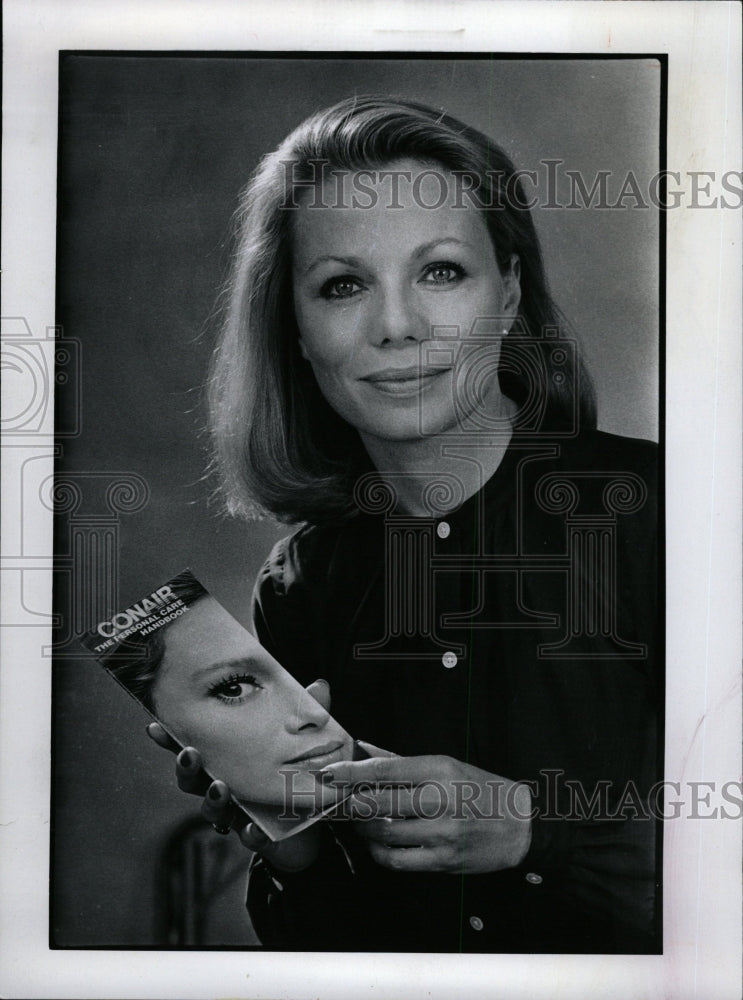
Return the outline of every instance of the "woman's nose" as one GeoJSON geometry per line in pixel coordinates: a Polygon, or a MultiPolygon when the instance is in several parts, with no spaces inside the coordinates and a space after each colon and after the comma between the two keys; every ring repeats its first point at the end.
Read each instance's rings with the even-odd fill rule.
{"type": "Polygon", "coordinates": [[[321,729],[326,725],[330,717],[329,713],[307,690],[300,688],[294,708],[294,712],[290,714],[290,718],[287,721],[287,729],[291,732],[296,733],[308,728],[321,729]]]}
{"type": "Polygon", "coordinates": [[[403,346],[418,342],[428,337],[428,323],[419,311],[413,295],[405,288],[395,287],[386,289],[382,292],[379,311],[376,317],[372,322],[377,346],[403,346]]]}

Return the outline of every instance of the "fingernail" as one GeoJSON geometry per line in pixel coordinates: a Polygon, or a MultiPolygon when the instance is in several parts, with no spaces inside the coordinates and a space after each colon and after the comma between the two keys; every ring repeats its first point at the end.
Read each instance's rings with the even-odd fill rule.
{"type": "Polygon", "coordinates": [[[220,787],[216,785],[211,785],[208,791],[209,798],[213,800],[217,800],[221,798],[221,791],[220,787]]]}
{"type": "Polygon", "coordinates": [[[323,678],[319,678],[314,682],[317,683],[321,683],[325,685],[325,686],[329,688],[330,686],[330,682],[323,678]]]}
{"type": "Polygon", "coordinates": [[[192,764],[192,760],[188,752],[185,751],[181,753],[180,762],[183,767],[190,767],[192,764]]]}
{"type": "Polygon", "coordinates": [[[329,770],[324,770],[317,773],[317,778],[324,784],[328,784],[335,780],[335,776],[333,772],[329,770]]]}

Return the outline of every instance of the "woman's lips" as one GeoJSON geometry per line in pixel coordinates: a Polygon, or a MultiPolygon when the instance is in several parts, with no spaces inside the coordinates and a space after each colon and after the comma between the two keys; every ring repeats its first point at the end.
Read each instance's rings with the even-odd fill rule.
{"type": "Polygon", "coordinates": [[[305,752],[286,762],[286,765],[294,765],[302,767],[321,767],[350,757],[350,751],[346,753],[346,743],[342,741],[335,741],[310,748],[305,752]]]}
{"type": "Polygon", "coordinates": [[[388,395],[401,396],[408,396],[417,395],[420,391],[439,377],[447,373],[449,368],[414,367],[405,369],[387,369],[372,373],[363,377],[361,381],[368,383],[376,390],[388,395]]]}

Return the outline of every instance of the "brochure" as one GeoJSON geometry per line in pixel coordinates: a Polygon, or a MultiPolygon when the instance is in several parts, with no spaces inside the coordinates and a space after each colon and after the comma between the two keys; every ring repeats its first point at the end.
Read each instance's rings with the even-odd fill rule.
{"type": "Polygon", "coordinates": [[[359,747],[309,691],[302,687],[234,617],[229,614],[188,569],[88,631],[80,640],[110,674],[158,722],[179,746],[197,748],[208,776],[226,781],[238,813],[233,825],[252,820],[273,842],[283,840],[333,812],[348,795],[343,791],[322,784],[319,775],[325,765],[359,757],[359,747]]]}

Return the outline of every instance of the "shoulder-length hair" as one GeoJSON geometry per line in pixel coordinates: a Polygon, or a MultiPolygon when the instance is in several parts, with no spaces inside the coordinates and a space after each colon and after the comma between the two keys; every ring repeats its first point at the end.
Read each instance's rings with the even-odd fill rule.
{"type": "Polygon", "coordinates": [[[231,278],[226,288],[224,319],[209,381],[209,406],[214,458],[229,512],[247,517],[266,512],[283,521],[317,523],[354,514],[353,485],[360,471],[369,465],[357,432],[333,411],[322,396],[308,363],[301,358],[291,285],[292,212],[302,194],[318,189],[329,172],[380,168],[405,158],[438,164],[468,180],[466,187],[484,216],[501,270],[507,271],[512,254],[519,256],[522,296],[512,338],[503,341],[499,373],[502,391],[521,405],[535,391],[534,363],[525,366],[516,339],[532,337],[538,358],[541,432],[579,419],[582,427],[596,425],[592,385],[577,352],[561,352],[559,374],[553,362],[555,334],[566,327],[548,291],[539,243],[518,176],[507,155],[485,135],[450,116],[422,104],[387,97],[367,96],[345,100],[308,118],[261,162],[241,197],[235,217],[237,242],[231,278]]]}

